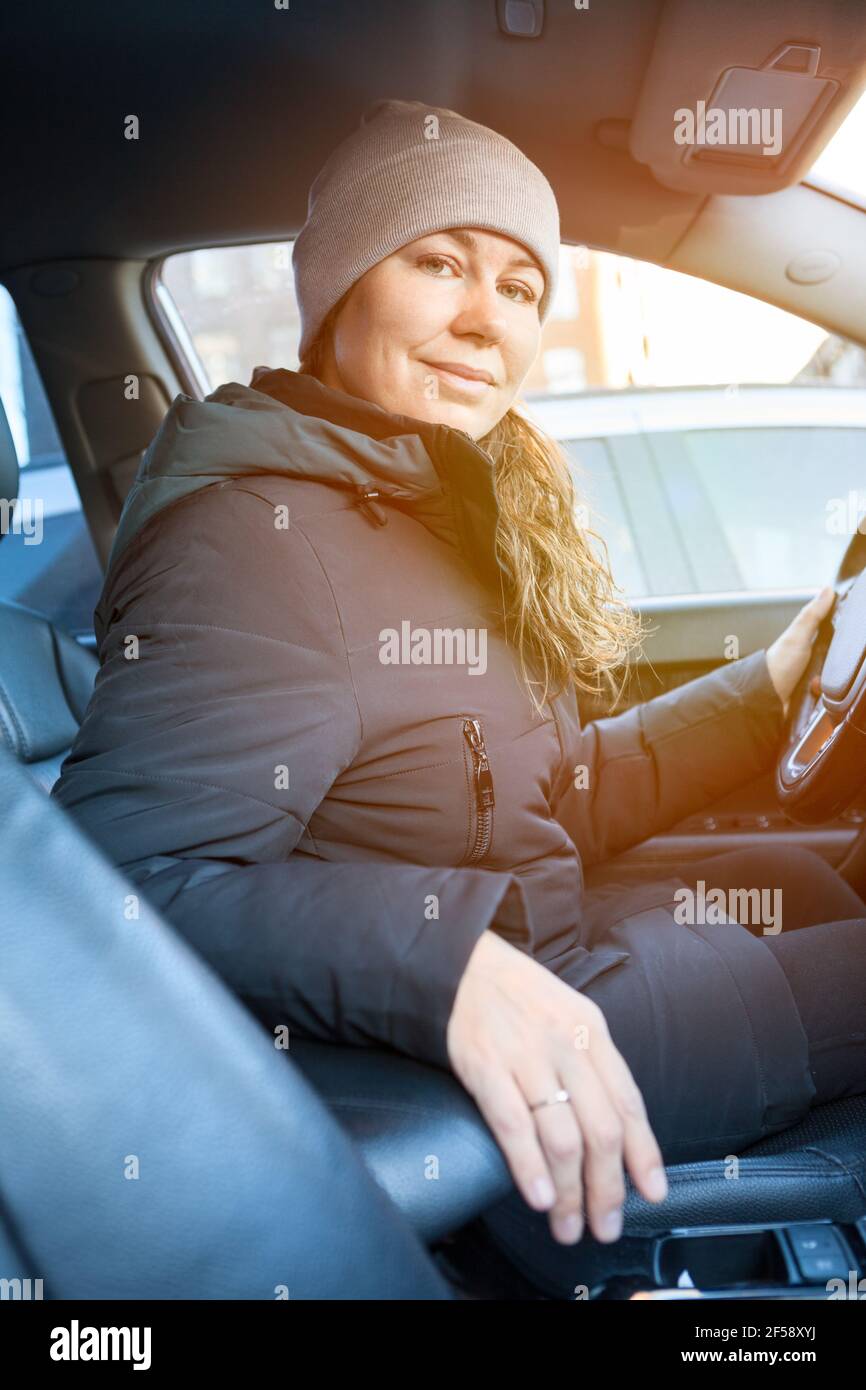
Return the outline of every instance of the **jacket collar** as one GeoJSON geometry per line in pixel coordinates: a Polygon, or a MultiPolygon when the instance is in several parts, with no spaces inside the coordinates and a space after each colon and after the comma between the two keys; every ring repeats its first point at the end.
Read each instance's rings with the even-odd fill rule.
{"type": "Polygon", "coordinates": [[[438,478],[438,487],[416,493],[408,504],[413,514],[434,533],[456,545],[482,581],[500,592],[500,569],[494,553],[498,513],[491,458],[464,430],[387,412],[375,404],[324,385],[315,378],[292,370],[256,367],[249,386],[277,400],[299,414],[314,417],[380,441],[398,442],[401,437],[420,437],[438,478]]]}

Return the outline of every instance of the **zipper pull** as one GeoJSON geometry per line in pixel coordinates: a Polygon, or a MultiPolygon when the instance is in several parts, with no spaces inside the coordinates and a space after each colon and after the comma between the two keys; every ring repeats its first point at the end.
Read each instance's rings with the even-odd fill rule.
{"type": "Polygon", "coordinates": [[[465,719],[463,729],[474,755],[476,793],[481,810],[486,809],[495,805],[492,775],[480,723],[475,719],[465,719]]]}
{"type": "Polygon", "coordinates": [[[387,522],[387,516],[384,510],[374,499],[379,497],[380,493],[375,484],[369,483],[358,483],[354,485],[358,495],[355,500],[355,504],[378,526],[385,526],[387,522]]]}

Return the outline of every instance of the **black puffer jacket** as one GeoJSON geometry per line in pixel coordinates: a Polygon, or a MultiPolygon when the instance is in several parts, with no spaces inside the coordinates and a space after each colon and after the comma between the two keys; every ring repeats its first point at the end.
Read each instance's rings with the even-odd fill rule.
{"type": "Polygon", "coordinates": [[[601,860],[669,826],[768,766],[781,730],[782,710],[760,651],[618,717],[580,727],[575,697],[556,699],[539,719],[495,618],[500,583],[493,548],[496,506],[488,457],[462,431],[397,417],[293,372],[259,370],[252,386],[225,384],[203,402],[178,395],[147,453],[125,506],[96,616],[101,668],[86,718],[53,793],[142,890],[252,1003],[275,1002],[285,1020],[310,1036],[385,1044],[446,1066],[445,1029],[460,977],[479,934],[491,927],[579,986],[628,955],[599,943],[591,952],[582,926],[582,864],[601,860]],[[486,654],[470,645],[464,664],[383,663],[385,629],[399,633],[398,657],[438,629],[486,634],[486,654]],[[587,767],[586,789],[574,786],[579,766],[587,767]]]}

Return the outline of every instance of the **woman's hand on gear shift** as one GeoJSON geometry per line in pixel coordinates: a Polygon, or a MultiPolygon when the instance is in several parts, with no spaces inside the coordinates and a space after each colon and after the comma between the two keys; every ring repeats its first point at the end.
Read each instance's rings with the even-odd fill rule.
{"type": "Polygon", "coordinates": [[[454,1073],[475,1100],[503,1152],[518,1189],[531,1207],[549,1212],[552,1235],[567,1245],[580,1239],[585,1214],[597,1239],[609,1243],[621,1234],[625,1189],[623,1164],[647,1201],[660,1202],[668,1193],[661,1151],[649,1124],[643,1098],[624,1059],[612,1041],[601,1008],[542,965],[488,929],[480,936],[458,987],[447,1030],[447,1046],[454,1073]],[[568,1091],[571,1100],[530,1111],[530,1105],[562,1091],[568,1091]]]}

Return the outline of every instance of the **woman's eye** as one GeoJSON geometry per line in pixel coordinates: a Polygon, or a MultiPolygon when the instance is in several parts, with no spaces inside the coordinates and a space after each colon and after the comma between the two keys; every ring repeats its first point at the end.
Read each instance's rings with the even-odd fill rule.
{"type": "MultiPolygon", "coordinates": [[[[433,254],[422,258],[419,263],[423,267],[436,266],[451,270],[451,264],[444,256],[433,254]]],[[[434,271],[436,278],[443,278],[434,271]]]]}
{"type": "MultiPolygon", "coordinates": [[[[503,286],[503,290],[515,290],[523,297],[516,302],[530,303],[535,302],[537,297],[534,291],[529,287],[519,282],[509,282],[503,286]]],[[[516,298],[518,296],[508,295],[509,298],[516,298]]]]}
{"type": "MultiPolygon", "coordinates": [[[[419,258],[418,265],[435,278],[448,278],[444,272],[457,273],[457,269],[451,259],[438,253],[432,253],[419,258]]],[[[528,286],[521,282],[507,282],[500,287],[508,299],[518,303],[534,303],[539,296],[528,286]]]]}

